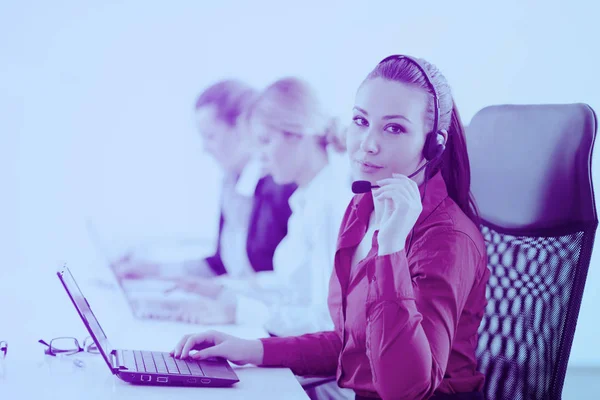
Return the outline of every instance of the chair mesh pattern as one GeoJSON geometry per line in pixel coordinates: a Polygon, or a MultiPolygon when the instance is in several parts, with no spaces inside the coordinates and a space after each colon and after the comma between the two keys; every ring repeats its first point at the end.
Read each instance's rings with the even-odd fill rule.
{"type": "Polygon", "coordinates": [[[523,232],[509,231],[484,222],[482,232],[487,245],[488,263],[491,273],[487,290],[488,305],[480,327],[477,354],[480,371],[486,375],[485,394],[487,400],[560,399],[569,354],[588,268],[597,224],[581,224],[551,231],[523,232]]]}

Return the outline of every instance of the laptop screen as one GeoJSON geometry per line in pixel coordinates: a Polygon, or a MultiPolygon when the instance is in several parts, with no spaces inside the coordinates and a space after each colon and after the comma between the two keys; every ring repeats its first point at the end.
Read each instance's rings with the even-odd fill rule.
{"type": "Polygon", "coordinates": [[[112,351],[112,349],[106,335],[100,325],[89,305],[89,304],[81,291],[69,269],[66,266],[62,271],[58,271],[57,274],[63,285],[70,297],[81,318],[112,372],[113,367],[109,357],[112,351]]]}

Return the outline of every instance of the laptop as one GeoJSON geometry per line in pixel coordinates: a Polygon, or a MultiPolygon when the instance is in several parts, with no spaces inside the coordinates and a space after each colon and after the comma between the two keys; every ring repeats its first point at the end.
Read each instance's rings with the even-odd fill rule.
{"type": "Polygon", "coordinates": [[[212,304],[201,297],[180,291],[170,292],[174,286],[173,282],[154,279],[119,279],[110,265],[114,260],[110,254],[107,241],[102,238],[92,221],[88,219],[86,223],[90,239],[100,256],[104,259],[113,279],[128,305],[134,318],[185,322],[185,309],[191,306],[210,316],[212,304]]]}
{"type": "Polygon", "coordinates": [[[175,359],[169,353],[138,350],[122,350],[112,348],[107,337],[91,309],[90,304],[84,296],[69,269],[65,267],[56,273],[79,314],[79,315],[107,364],[111,372],[122,380],[129,383],[145,385],[216,387],[230,386],[240,381],[227,360],[220,358],[215,358],[203,360],[184,359],[175,359]]]}

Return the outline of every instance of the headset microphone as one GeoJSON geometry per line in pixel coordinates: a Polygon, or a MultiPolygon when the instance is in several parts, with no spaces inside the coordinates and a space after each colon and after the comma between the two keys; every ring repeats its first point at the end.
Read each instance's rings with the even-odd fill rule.
{"type": "Polygon", "coordinates": [[[366,193],[372,190],[380,187],[376,185],[371,185],[371,182],[363,180],[358,180],[360,181],[354,181],[352,184],[352,191],[355,195],[356,194],[366,193]]]}
{"type": "MultiPolygon", "coordinates": [[[[381,187],[377,185],[373,185],[368,181],[360,180],[352,182],[352,193],[356,194],[366,193],[374,189],[381,187]]],[[[417,174],[426,167],[429,163],[433,161],[433,159],[428,161],[422,166],[414,172],[407,177],[411,178],[417,174]]]]}

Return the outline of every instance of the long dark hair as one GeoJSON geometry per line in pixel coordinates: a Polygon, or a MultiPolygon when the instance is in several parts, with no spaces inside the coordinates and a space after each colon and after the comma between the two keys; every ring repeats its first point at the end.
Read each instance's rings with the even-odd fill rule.
{"type": "MultiPolygon", "coordinates": [[[[445,150],[441,158],[428,166],[426,173],[428,178],[440,170],[448,190],[448,194],[466,215],[478,226],[480,222],[479,214],[474,199],[470,190],[470,167],[463,125],[458,111],[453,99],[450,87],[446,79],[435,66],[424,60],[418,58],[417,62],[426,70],[437,93],[439,104],[439,114],[438,129],[444,129],[448,131],[448,137],[445,150]]],[[[390,59],[381,63],[368,75],[366,79],[381,78],[415,86],[429,93],[429,98],[426,115],[426,120],[429,130],[433,129],[434,111],[433,93],[421,71],[412,63],[405,59],[390,59]]]]}

